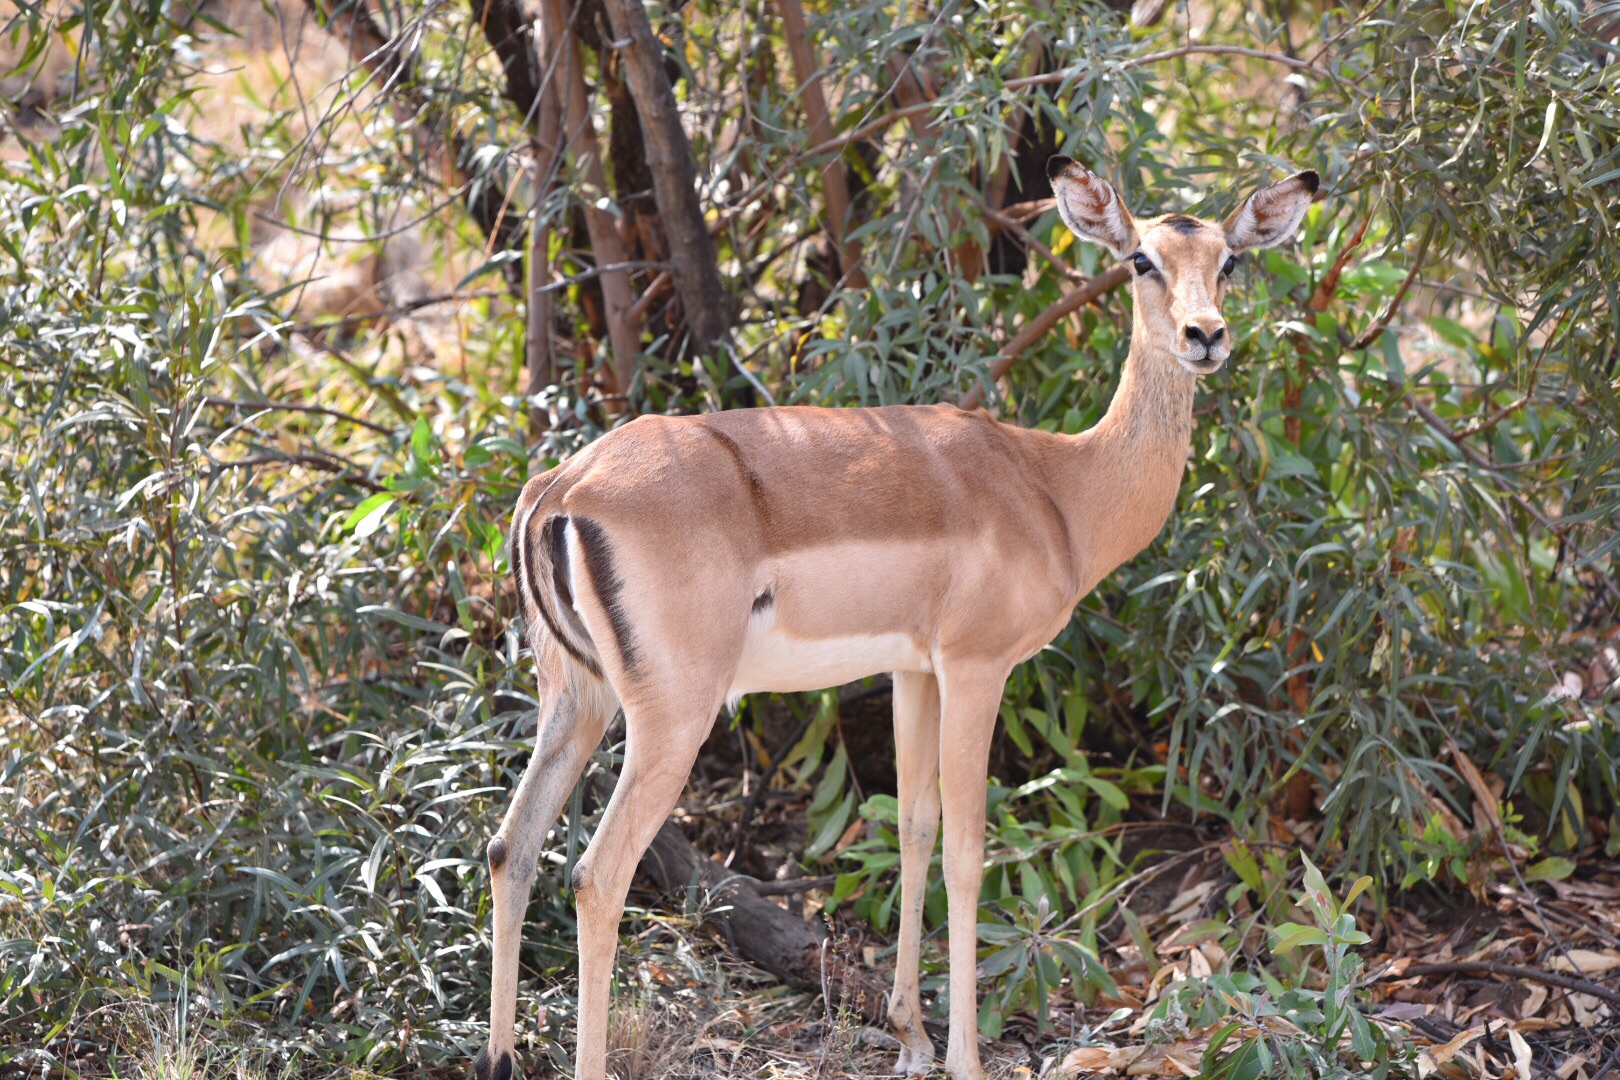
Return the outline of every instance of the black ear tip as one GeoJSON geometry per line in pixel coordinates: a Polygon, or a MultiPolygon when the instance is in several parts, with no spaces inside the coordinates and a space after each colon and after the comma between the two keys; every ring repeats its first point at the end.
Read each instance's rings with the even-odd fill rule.
{"type": "Polygon", "coordinates": [[[1049,158],[1046,171],[1049,180],[1055,180],[1062,176],[1072,166],[1076,164],[1071,158],[1060,155],[1056,155],[1049,158]]]}
{"type": "Polygon", "coordinates": [[[1304,183],[1310,193],[1314,194],[1318,191],[1320,184],[1320,178],[1318,173],[1314,170],[1307,170],[1298,174],[1298,178],[1304,183]]]}

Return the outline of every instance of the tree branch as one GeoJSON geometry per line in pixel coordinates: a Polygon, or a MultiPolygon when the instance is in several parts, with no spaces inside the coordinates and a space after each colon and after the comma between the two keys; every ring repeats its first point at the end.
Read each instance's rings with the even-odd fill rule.
{"type": "Polygon", "coordinates": [[[566,103],[567,147],[583,169],[587,189],[581,200],[588,234],[600,277],[611,355],[611,383],[607,398],[622,403],[633,382],[641,351],[641,325],[628,271],[633,268],[613,215],[601,207],[607,195],[607,183],[593,119],[590,114],[590,93],[584,78],[578,39],[564,13],[562,0],[541,0],[542,23],[546,50],[555,53],[562,68],[557,75],[566,103]]]}
{"type": "MultiPolygon", "coordinates": [[[[817,886],[817,881],[792,883],[797,889],[782,889],[782,883],[767,883],[729,870],[699,853],[671,819],[665,821],[640,859],[636,874],[663,893],[679,893],[696,886],[703,894],[699,907],[702,921],[721,930],[735,953],[793,987],[822,991],[829,982],[842,988],[845,997],[870,1019],[880,1022],[886,995],[860,971],[826,956],[827,936],[819,920],[806,921],[796,913],[771,901],[766,897],[817,886]]],[[[587,782],[592,793],[603,803],[609,799],[618,781],[610,772],[593,774],[587,782]]]]}
{"type": "MultiPolygon", "coordinates": [[[[777,4],[800,89],[800,93],[812,139],[819,143],[831,140],[835,134],[829,115],[803,9],[800,0],[778,0],[777,4]]],[[[861,251],[859,243],[847,243],[844,238],[849,222],[851,199],[843,163],[840,157],[834,156],[822,167],[822,175],[828,229],[838,256],[840,274],[846,276],[851,288],[864,288],[867,280],[858,267],[861,251]]]]}
{"type": "Polygon", "coordinates": [[[1380,979],[1419,977],[1429,975],[1468,974],[1489,974],[1535,982],[1593,996],[1620,1007],[1620,992],[1583,978],[1531,967],[1490,962],[1489,961],[1457,961],[1410,965],[1399,971],[1391,970],[1379,976],[1380,979]]]}
{"type": "Polygon", "coordinates": [[[1049,247],[1025,229],[1021,223],[997,210],[989,202],[979,202],[978,208],[982,216],[998,229],[1012,234],[1028,247],[1038,252],[1052,264],[1066,279],[1081,285],[1088,279],[1078,269],[1060,259],[1049,247]]]}
{"type": "Polygon", "coordinates": [[[278,452],[255,455],[226,461],[212,461],[212,472],[216,473],[235,468],[253,468],[263,465],[300,465],[331,473],[343,474],[344,478],[357,485],[373,492],[381,492],[389,490],[371,479],[352,464],[322,453],[312,452],[278,452]]]}
{"type": "MultiPolygon", "coordinates": [[[[401,124],[414,126],[427,146],[441,157],[453,187],[463,190],[466,209],[493,249],[504,251],[521,249],[522,215],[510,212],[510,201],[502,185],[494,177],[473,178],[460,163],[471,159],[465,139],[455,131],[447,136],[428,127],[420,118],[428,114],[428,104],[417,77],[414,54],[406,53],[383,33],[361,0],[347,0],[348,10],[334,14],[328,0],[305,0],[315,19],[346,44],[352,61],[384,79],[381,92],[388,97],[392,113],[401,124]]],[[[503,267],[508,290],[514,297],[522,293],[523,267],[520,259],[503,267]]]]}
{"type": "MultiPolygon", "coordinates": [[[[989,370],[989,382],[993,384],[1004,376],[1022,352],[1041,338],[1063,318],[1127,281],[1130,274],[1129,269],[1121,263],[1089,279],[1085,285],[1068,294],[1025,324],[1003,348],[999,358],[992,363],[989,370]]],[[[981,387],[974,387],[959,401],[963,409],[977,408],[981,401],[981,387]]]]}
{"type": "Polygon", "coordinates": [[[327,416],[364,427],[381,434],[388,435],[393,434],[393,429],[334,409],[313,405],[265,401],[247,401],[208,396],[204,401],[208,406],[243,411],[289,411],[327,416]]]}
{"type": "Polygon", "coordinates": [[[1410,271],[1380,316],[1371,324],[1350,344],[1350,351],[1356,351],[1369,347],[1385,330],[1407,295],[1423,266],[1427,251],[1438,224],[1438,218],[1431,218],[1414,255],[1410,271]]]}
{"type": "MultiPolygon", "coordinates": [[[[560,42],[552,42],[551,57],[545,82],[536,86],[537,96],[529,111],[535,138],[533,214],[530,226],[529,268],[526,301],[525,353],[528,370],[527,395],[532,398],[546,387],[562,381],[553,338],[555,317],[551,285],[552,268],[550,252],[552,227],[545,207],[563,161],[562,109],[553,88],[560,42]]],[[[550,420],[535,406],[530,417],[530,439],[537,439],[550,420]]],[[[512,0],[483,0],[486,12],[516,7],[512,0]]],[[[524,85],[522,77],[513,75],[513,67],[508,68],[508,86],[524,85]]]]}
{"type": "Polygon", "coordinates": [[[1188,46],[1126,59],[1116,65],[1082,64],[1052,72],[1009,80],[1003,85],[1006,90],[1020,90],[1035,86],[1067,82],[1091,71],[1109,68],[1121,71],[1128,70],[1190,55],[1237,55],[1283,65],[1306,71],[1325,79],[1335,78],[1333,73],[1312,63],[1284,54],[1231,45],[1206,44],[1188,46]]]}
{"type": "Polygon", "coordinates": [[[713,244],[698,200],[695,166],[664,65],[662,52],[640,0],[603,0],[616,37],[627,41],[622,50],[626,77],[644,133],[647,165],[653,176],[655,200],[668,238],[676,283],[695,352],[706,353],[728,333],[729,308],[721,282],[713,244]]]}

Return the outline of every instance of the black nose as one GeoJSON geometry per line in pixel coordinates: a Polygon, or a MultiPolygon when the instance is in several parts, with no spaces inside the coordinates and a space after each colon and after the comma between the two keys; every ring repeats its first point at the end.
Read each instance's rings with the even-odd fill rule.
{"type": "Polygon", "coordinates": [[[1224,327],[1219,327],[1208,335],[1199,327],[1190,324],[1185,327],[1185,335],[1193,341],[1207,348],[1219,342],[1224,337],[1224,327]]]}

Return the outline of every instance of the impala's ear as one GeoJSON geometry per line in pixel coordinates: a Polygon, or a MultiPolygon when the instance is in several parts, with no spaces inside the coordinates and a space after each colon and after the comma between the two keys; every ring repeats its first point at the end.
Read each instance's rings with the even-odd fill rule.
{"type": "Polygon", "coordinates": [[[1065,223],[1077,236],[1100,244],[1122,259],[1136,250],[1138,240],[1134,220],[1110,185],[1070,158],[1055,155],[1048,160],[1047,170],[1060,215],[1065,223]]]}
{"type": "Polygon", "coordinates": [[[1289,239],[1295,234],[1319,185],[1319,175],[1312,169],[1298,173],[1281,182],[1259,190],[1249,197],[1223,224],[1229,248],[1235,253],[1253,249],[1270,247],[1289,239]]]}

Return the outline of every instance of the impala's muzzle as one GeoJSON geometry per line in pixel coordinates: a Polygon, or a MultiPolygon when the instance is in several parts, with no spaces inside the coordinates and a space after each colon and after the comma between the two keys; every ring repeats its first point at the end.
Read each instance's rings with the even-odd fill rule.
{"type": "Polygon", "coordinates": [[[1217,314],[1189,318],[1184,323],[1180,340],[1176,342],[1175,355],[1187,370],[1199,375],[1212,373],[1220,368],[1230,353],[1229,339],[1223,319],[1217,314]]]}

